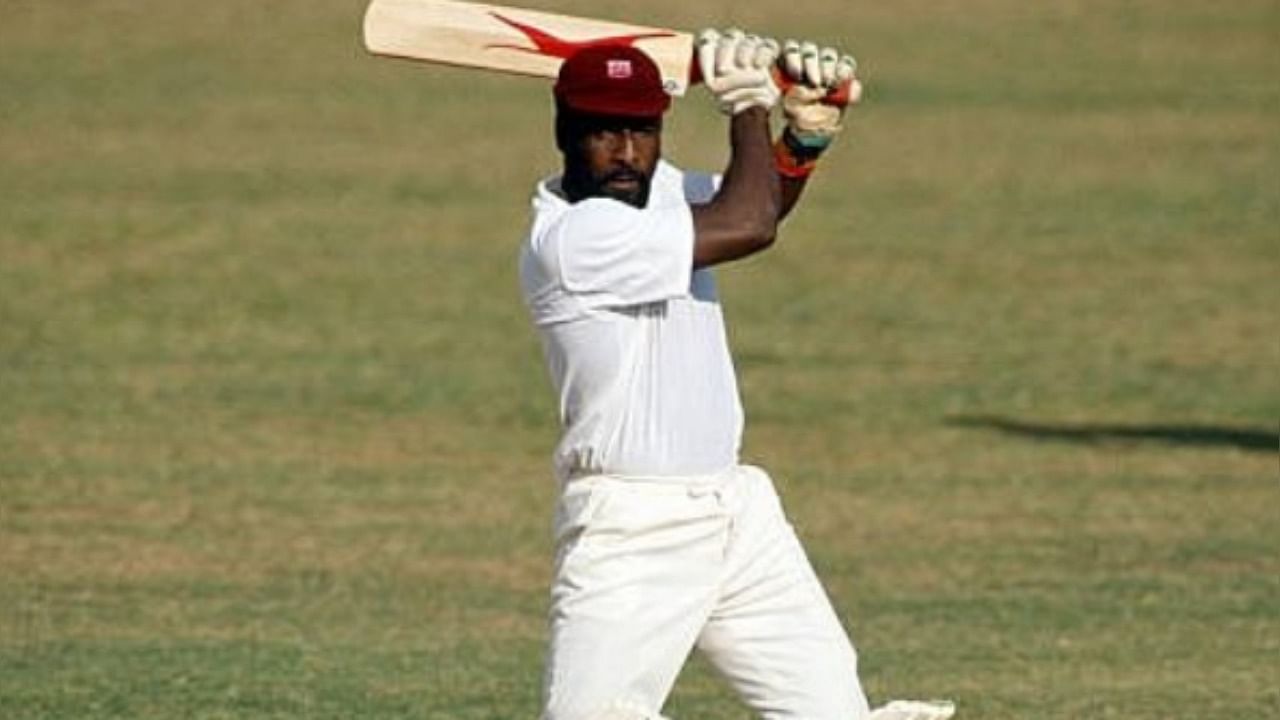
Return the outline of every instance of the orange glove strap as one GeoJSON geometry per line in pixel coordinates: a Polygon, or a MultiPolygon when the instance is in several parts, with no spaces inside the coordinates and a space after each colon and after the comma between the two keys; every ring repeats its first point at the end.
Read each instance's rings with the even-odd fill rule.
{"type": "Polygon", "coordinates": [[[817,167],[817,160],[820,153],[806,152],[790,137],[789,132],[784,131],[774,143],[774,153],[775,165],[780,175],[795,179],[803,179],[809,177],[817,167]]]}

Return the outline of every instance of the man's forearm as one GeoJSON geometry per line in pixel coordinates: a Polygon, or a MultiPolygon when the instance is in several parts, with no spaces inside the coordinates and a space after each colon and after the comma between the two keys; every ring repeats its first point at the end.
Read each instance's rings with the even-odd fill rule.
{"type": "Polygon", "coordinates": [[[779,213],[779,223],[788,216],[797,204],[808,182],[808,178],[794,178],[780,175],[781,199],[779,213]]]}
{"type": "Polygon", "coordinates": [[[722,193],[734,193],[733,201],[742,203],[748,211],[754,210],[756,215],[753,219],[759,229],[771,234],[776,228],[782,201],[780,180],[774,166],[768,111],[756,108],[739,114],[732,119],[730,131],[731,143],[731,162],[723,180],[722,193]]]}
{"type": "Polygon", "coordinates": [[[775,167],[767,110],[753,107],[732,117],[730,129],[731,158],[719,191],[709,204],[695,207],[693,211],[696,238],[694,264],[699,267],[741,258],[767,248],[774,240],[783,205],[782,187],[775,167]]]}

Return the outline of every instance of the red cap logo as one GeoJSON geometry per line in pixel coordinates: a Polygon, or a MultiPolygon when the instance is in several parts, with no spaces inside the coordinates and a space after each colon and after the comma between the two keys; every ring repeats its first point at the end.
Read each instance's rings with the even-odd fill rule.
{"type": "Polygon", "coordinates": [[[633,73],[633,68],[630,60],[620,59],[607,60],[606,69],[606,74],[609,79],[628,79],[632,77],[633,73]]]}

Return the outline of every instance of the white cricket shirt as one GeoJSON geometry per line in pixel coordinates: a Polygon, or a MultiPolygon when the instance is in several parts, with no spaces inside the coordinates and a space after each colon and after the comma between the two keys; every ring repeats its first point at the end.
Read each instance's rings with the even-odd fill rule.
{"type": "Polygon", "coordinates": [[[690,205],[709,201],[719,182],[714,176],[683,172],[661,161],[654,176],[648,205],[642,210],[612,199],[592,198],[570,205],[560,193],[558,176],[540,182],[533,199],[534,218],[520,257],[520,279],[525,300],[540,335],[552,382],[559,395],[559,412],[564,431],[555,456],[556,473],[563,480],[587,473],[640,476],[678,476],[716,474],[737,464],[743,415],[713,274],[708,270],[693,271],[694,233],[690,205]]]}

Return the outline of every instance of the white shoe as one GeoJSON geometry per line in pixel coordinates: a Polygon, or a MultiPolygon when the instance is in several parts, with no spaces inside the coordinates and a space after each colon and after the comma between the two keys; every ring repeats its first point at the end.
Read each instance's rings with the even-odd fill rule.
{"type": "Polygon", "coordinates": [[[661,715],[654,715],[628,703],[615,703],[592,715],[590,720],[669,720],[661,715]]]}
{"type": "Polygon", "coordinates": [[[955,714],[955,704],[948,701],[935,701],[927,702],[896,700],[872,711],[868,718],[870,720],[946,720],[955,714]]]}

